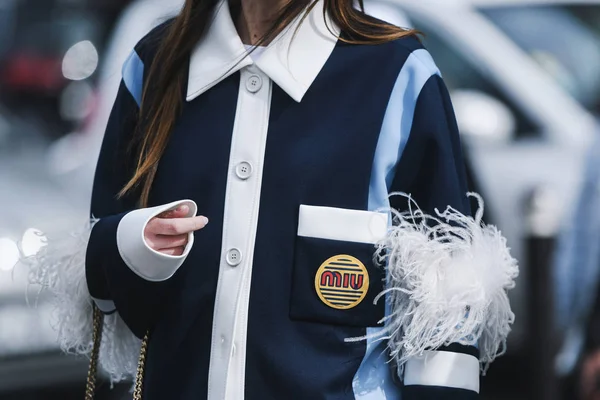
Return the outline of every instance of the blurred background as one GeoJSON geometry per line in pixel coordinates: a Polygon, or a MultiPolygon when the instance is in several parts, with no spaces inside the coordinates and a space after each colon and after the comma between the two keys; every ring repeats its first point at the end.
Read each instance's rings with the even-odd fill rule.
{"type": "MultiPolygon", "coordinates": [[[[517,287],[510,293],[516,320],[506,355],[494,363],[482,381],[482,399],[575,400],[582,381],[600,392],[600,303],[597,289],[600,272],[600,22],[600,0],[365,0],[367,13],[397,25],[419,28],[450,89],[462,136],[471,188],[486,199],[485,220],[500,227],[522,268],[517,287]]],[[[42,292],[26,285],[27,271],[18,266],[19,252],[34,254],[44,244],[40,233],[58,224],[71,225],[87,219],[93,171],[104,129],[120,81],[120,67],[136,42],[150,29],[176,12],[182,0],[0,0],[0,399],[82,399],[87,361],[58,353],[51,312],[42,292]]],[[[112,399],[128,398],[126,385],[111,389],[103,382],[99,398],[112,399]]]]}

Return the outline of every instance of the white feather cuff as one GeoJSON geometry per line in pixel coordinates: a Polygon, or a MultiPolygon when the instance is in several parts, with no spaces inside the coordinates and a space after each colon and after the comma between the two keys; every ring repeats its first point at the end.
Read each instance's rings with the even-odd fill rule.
{"type": "MultiPolygon", "coordinates": [[[[478,346],[483,373],[494,359],[505,351],[506,339],[514,319],[506,291],[514,287],[518,271],[517,261],[510,255],[505,239],[495,226],[482,224],[483,202],[478,194],[468,193],[479,200],[479,207],[475,218],[463,215],[449,206],[443,213],[436,210],[436,216],[424,214],[409,196],[399,194],[408,197],[409,211],[401,214],[393,209],[393,224],[385,238],[379,242],[375,256],[378,262],[387,266],[387,281],[386,288],[375,301],[385,295],[390,312],[381,322],[386,325],[382,331],[369,339],[387,340],[390,353],[400,369],[409,358],[421,355],[427,350],[455,343],[478,346]]],[[[354,342],[368,337],[348,339],[354,342]]]]}
{"type": "MultiPolygon", "coordinates": [[[[40,286],[40,292],[48,291],[54,307],[53,324],[57,331],[60,348],[65,352],[89,357],[92,349],[92,339],[93,301],[88,291],[85,273],[85,255],[92,227],[97,220],[93,220],[79,231],[60,235],[44,235],[45,245],[34,255],[21,258],[21,262],[29,268],[29,284],[40,286]]],[[[111,382],[116,382],[131,378],[135,375],[141,342],[128,328],[117,313],[104,316],[103,338],[100,348],[99,362],[102,369],[109,375],[111,382]]]]}

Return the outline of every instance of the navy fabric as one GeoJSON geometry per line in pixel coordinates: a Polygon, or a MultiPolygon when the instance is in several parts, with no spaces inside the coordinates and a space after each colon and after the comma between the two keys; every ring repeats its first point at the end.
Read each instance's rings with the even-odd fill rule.
{"type": "MultiPolygon", "coordinates": [[[[319,323],[289,320],[290,291],[293,281],[294,248],[298,223],[299,204],[337,207],[362,210],[367,210],[370,175],[376,145],[387,103],[396,78],[410,52],[399,41],[377,46],[356,46],[339,44],[300,104],[296,103],[277,87],[273,92],[262,185],[261,204],[255,251],[248,323],[246,374],[246,399],[275,399],[288,398],[292,392],[300,399],[354,399],[352,380],[365,354],[366,342],[345,343],[343,339],[365,335],[366,329],[336,323],[336,319],[319,323]]],[[[311,265],[319,265],[325,260],[314,258],[311,265]]],[[[343,316],[344,310],[337,310],[343,316]]]]}
{"type": "MultiPolygon", "coordinates": [[[[411,133],[391,187],[391,192],[402,192],[409,193],[424,212],[432,214],[437,207],[442,212],[448,205],[469,216],[471,212],[467,194],[466,176],[457,124],[448,92],[441,78],[434,74],[422,89],[417,102],[411,133]]],[[[407,210],[406,198],[394,195],[391,199],[392,207],[399,210],[407,210]]]]}
{"type": "MultiPolygon", "coordinates": [[[[91,204],[91,217],[100,220],[93,226],[86,254],[86,279],[91,296],[95,298],[114,301],[119,314],[135,335],[142,338],[168,306],[169,293],[176,287],[176,278],[165,282],[149,282],[134,274],[120,256],[116,242],[116,231],[121,218],[128,212],[137,208],[137,198],[135,192],[119,198],[118,193],[133,174],[136,161],[132,154],[133,147],[131,146],[136,128],[139,111],[138,99],[139,93],[131,93],[131,87],[140,85],[135,80],[142,81],[146,78],[131,75],[129,85],[122,79],[108,122],[95,172],[91,204]]],[[[150,67],[156,49],[157,37],[163,32],[167,23],[163,23],[150,32],[144,40],[137,44],[134,51],[136,59],[150,67]]],[[[142,66],[135,69],[140,73],[148,73],[142,66]]]]}
{"type": "Polygon", "coordinates": [[[104,270],[104,267],[107,263],[124,264],[117,250],[115,255],[113,251],[107,251],[107,249],[116,250],[116,229],[120,220],[126,213],[110,215],[105,217],[93,227],[88,244],[86,254],[86,279],[89,292],[94,298],[107,300],[112,298],[108,287],[104,270]],[[111,256],[107,255],[112,252],[111,256]]]}
{"type": "Polygon", "coordinates": [[[472,346],[460,345],[462,344],[456,343],[452,343],[452,344],[445,346],[443,346],[435,350],[442,351],[446,351],[450,352],[466,354],[471,355],[479,359],[479,351],[476,347],[472,346]]]}
{"type": "MultiPolygon", "coordinates": [[[[391,192],[401,192],[410,194],[424,212],[432,215],[437,207],[441,212],[449,205],[468,216],[471,212],[467,194],[466,175],[459,135],[449,94],[442,80],[438,75],[433,75],[422,89],[417,102],[411,133],[392,184],[391,192]]],[[[403,400],[430,399],[445,400],[477,398],[477,394],[472,391],[442,387],[434,387],[421,385],[405,386],[402,391],[403,400]]],[[[478,355],[478,351],[475,347],[453,344],[436,350],[478,355]]],[[[403,211],[407,209],[406,197],[392,196],[390,201],[393,208],[403,211]]]]}
{"type": "Polygon", "coordinates": [[[231,142],[239,85],[239,73],[227,79],[192,102],[185,103],[182,114],[161,160],[150,197],[150,205],[158,205],[185,198],[193,199],[197,204],[199,212],[209,218],[210,222],[204,229],[196,232],[194,245],[185,262],[175,275],[177,286],[169,312],[163,314],[153,331],[149,349],[144,399],[148,400],[173,398],[173,387],[177,387],[177,392],[181,399],[206,398],[211,343],[213,312],[219,269],[226,186],[231,142]]]}
{"type": "MultiPolygon", "coordinates": [[[[107,298],[113,300],[120,315],[135,335],[142,338],[148,329],[167,306],[168,295],[175,281],[155,282],[146,281],[131,271],[122,260],[118,251],[116,239],[116,230],[119,222],[126,213],[104,217],[94,227],[90,239],[86,256],[87,274],[88,281],[97,283],[91,275],[95,273],[103,273],[108,291],[107,298]]],[[[92,285],[88,285],[91,295],[98,298],[93,291],[92,285]]]]}
{"type": "Polygon", "coordinates": [[[475,400],[479,399],[479,395],[473,391],[463,389],[435,386],[413,385],[415,386],[405,386],[402,390],[402,400],[475,400]]]}
{"type": "Polygon", "coordinates": [[[135,100],[122,81],[119,89],[113,110],[109,119],[96,170],[92,196],[91,213],[94,218],[100,219],[93,227],[86,254],[86,275],[90,294],[95,298],[113,300],[122,318],[137,337],[142,337],[167,304],[162,300],[174,283],[170,282],[157,283],[149,282],[139,277],[129,269],[120,256],[116,245],[116,229],[121,218],[128,212],[136,208],[136,202],[132,195],[117,199],[117,194],[126,182],[132,170],[131,157],[128,156],[128,146],[135,128],[135,123],[138,110],[135,100]]]}
{"type": "MultiPolygon", "coordinates": [[[[417,39],[407,38],[381,45],[362,46],[339,43],[300,104],[277,87],[273,87],[251,287],[247,339],[245,399],[252,400],[285,399],[354,399],[352,380],[365,354],[366,342],[345,342],[346,338],[362,336],[383,314],[383,303],[378,307],[371,306],[372,298],[381,287],[374,287],[365,301],[350,314],[344,311],[317,307],[314,286],[309,284],[316,270],[327,257],[342,251],[358,258],[367,266],[373,283],[381,284],[382,276],[368,258],[366,246],[353,243],[329,243],[297,237],[300,204],[366,210],[373,159],[383,118],[394,83],[410,52],[421,47],[417,39]]],[[[184,106],[160,163],[150,196],[150,207],[189,197],[197,203],[199,212],[212,222],[195,234],[195,244],[182,267],[168,282],[150,283],[138,277],[119,259],[114,235],[121,216],[136,206],[131,200],[114,198],[131,173],[131,168],[122,164],[128,157],[124,147],[135,127],[136,102],[122,85],[107,131],[94,186],[92,213],[101,220],[94,229],[88,248],[87,273],[89,290],[94,297],[113,299],[123,319],[138,337],[152,329],[144,385],[144,400],[206,398],[211,344],[213,313],[219,268],[227,174],[240,74],[234,74],[184,106]]],[[[445,87],[438,77],[430,78],[418,101],[413,128],[392,187],[412,194],[424,210],[451,205],[463,212],[468,211],[465,180],[456,126],[445,87]]],[[[148,72],[154,39],[152,35],[136,48],[148,72]]],[[[405,399],[412,400],[417,387],[409,387],[405,399]]],[[[449,393],[467,392],[449,388],[449,393]]]]}

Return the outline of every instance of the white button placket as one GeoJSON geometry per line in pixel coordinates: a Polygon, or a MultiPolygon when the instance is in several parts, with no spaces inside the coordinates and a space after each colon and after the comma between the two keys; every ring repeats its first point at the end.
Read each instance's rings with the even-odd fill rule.
{"type": "Polygon", "coordinates": [[[263,161],[265,150],[271,98],[271,80],[253,65],[241,70],[237,107],[233,130],[228,173],[223,227],[222,254],[214,310],[208,389],[208,400],[240,400],[244,398],[246,339],[249,299],[253,257],[259,209],[263,161]]]}

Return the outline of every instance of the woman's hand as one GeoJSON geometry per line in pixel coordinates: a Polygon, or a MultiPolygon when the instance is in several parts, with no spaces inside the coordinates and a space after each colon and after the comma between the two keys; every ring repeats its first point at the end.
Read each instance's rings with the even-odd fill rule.
{"type": "Polygon", "coordinates": [[[164,212],[149,221],[144,232],[144,238],[146,242],[151,248],[164,254],[177,256],[182,255],[188,240],[188,233],[201,229],[209,222],[205,216],[185,217],[190,209],[187,205],[183,205],[174,210],[164,212]]]}

